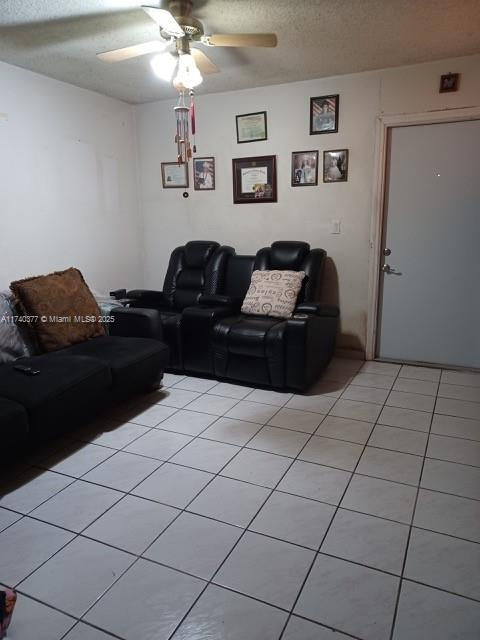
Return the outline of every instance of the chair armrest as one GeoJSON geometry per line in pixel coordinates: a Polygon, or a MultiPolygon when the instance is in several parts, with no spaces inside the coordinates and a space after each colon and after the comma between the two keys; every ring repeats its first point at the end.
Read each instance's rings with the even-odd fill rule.
{"type": "Polygon", "coordinates": [[[108,294],[113,298],[118,300],[127,298],[127,293],[126,289],[119,289],[112,291],[108,294]]]}
{"type": "Polygon", "coordinates": [[[133,301],[135,306],[142,305],[146,308],[154,307],[152,308],[170,308],[171,304],[170,302],[163,292],[152,290],[132,290],[127,292],[126,296],[133,301]]]}
{"type": "Polygon", "coordinates": [[[109,325],[109,335],[128,337],[141,337],[162,340],[163,336],[163,332],[160,314],[157,309],[141,308],[136,308],[114,307],[111,312],[114,321],[109,325]]]}
{"type": "Polygon", "coordinates": [[[339,310],[336,306],[310,302],[309,303],[301,303],[295,308],[294,315],[297,314],[311,314],[322,317],[332,317],[334,318],[339,316],[339,310]]]}
{"type": "MultiPolygon", "coordinates": [[[[303,391],[316,381],[327,365],[333,355],[338,327],[338,313],[331,315],[321,315],[311,313],[300,313],[286,320],[286,387],[303,391]]],[[[307,305],[322,308],[323,305],[307,305]]],[[[338,311],[334,306],[333,311],[338,311]]]]}

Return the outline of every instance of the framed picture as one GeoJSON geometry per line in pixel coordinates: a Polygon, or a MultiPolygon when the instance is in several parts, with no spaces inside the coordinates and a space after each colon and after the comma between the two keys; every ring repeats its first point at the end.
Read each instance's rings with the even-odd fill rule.
{"type": "Polygon", "coordinates": [[[310,98],[310,135],[318,134],[333,133],[338,132],[339,94],[331,95],[317,97],[310,98]]]}
{"type": "Polygon", "coordinates": [[[163,188],[185,188],[189,186],[188,165],[187,163],[179,164],[176,162],[161,162],[162,178],[162,184],[163,188]]]}
{"type": "Polygon", "coordinates": [[[193,158],[193,165],[194,190],[200,190],[202,191],[215,189],[215,161],[214,157],[204,157],[202,158],[193,158]]]}
{"type": "Polygon", "coordinates": [[[292,152],[291,179],[291,185],[295,187],[300,186],[313,186],[318,184],[318,151],[302,151],[292,152]]]}
{"type": "Polygon", "coordinates": [[[244,143],[265,140],[267,139],[267,118],[266,111],[261,112],[238,115],[236,117],[237,143],[244,143]]]}
{"type": "Polygon", "coordinates": [[[340,182],[346,182],[348,178],[348,149],[342,149],[340,150],[328,150],[323,152],[323,182],[327,183],[340,182]]]}
{"type": "Polygon", "coordinates": [[[457,73],[448,73],[450,74],[441,75],[439,91],[440,93],[449,92],[454,92],[458,90],[459,76],[461,75],[457,73]]]}
{"type": "Polygon", "coordinates": [[[277,202],[276,156],[261,156],[259,157],[240,158],[232,160],[233,170],[233,200],[235,204],[248,203],[277,202]]]}

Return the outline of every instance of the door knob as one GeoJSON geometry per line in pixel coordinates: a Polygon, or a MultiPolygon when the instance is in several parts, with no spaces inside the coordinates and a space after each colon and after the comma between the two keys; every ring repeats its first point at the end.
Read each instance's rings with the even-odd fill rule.
{"type": "Polygon", "coordinates": [[[384,273],[391,274],[400,275],[402,274],[395,269],[393,268],[388,264],[386,263],[382,265],[381,269],[384,273]]]}

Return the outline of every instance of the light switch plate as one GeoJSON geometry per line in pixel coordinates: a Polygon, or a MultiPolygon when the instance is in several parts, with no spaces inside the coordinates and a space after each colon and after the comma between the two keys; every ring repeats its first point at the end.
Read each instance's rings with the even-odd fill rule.
{"type": "Polygon", "coordinates": [[[332,219],[331,222],[331,228],[330,233],[333,234],[340,234],[341,232],[341,225],[340,220],[332,219]]]}

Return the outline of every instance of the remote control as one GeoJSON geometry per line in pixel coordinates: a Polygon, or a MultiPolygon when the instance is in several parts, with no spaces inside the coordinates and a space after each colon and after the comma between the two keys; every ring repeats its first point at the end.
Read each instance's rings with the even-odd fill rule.
{"type": "Polygon", "coordinates": [[[27,375],[36,375],[40,373],[40,371],[36,370],[29,366],[18,364],[14,366],[14,370],[15,369],[27,375]]]}

